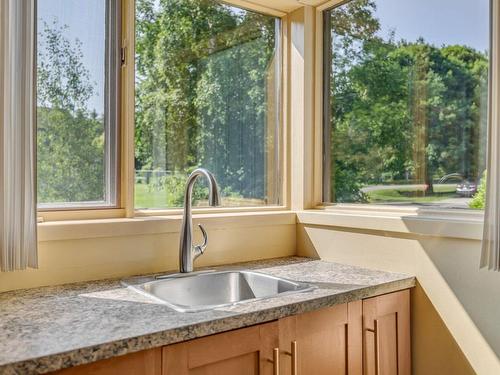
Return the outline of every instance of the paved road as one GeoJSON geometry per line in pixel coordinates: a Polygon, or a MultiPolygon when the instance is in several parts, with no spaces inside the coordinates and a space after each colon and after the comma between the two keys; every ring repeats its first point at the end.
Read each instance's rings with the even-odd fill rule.
{"type": "MultiPolygon", "coordinates": [[[[442,208],[469,208],[469,203],[471,200],[471,198],[459,197],[454,197],[432,202],[425,202],[425,206],[438,206],[442,208]]],[[[362,192],[367,193],[376,191],[397,189],[414,190],[424,190],[426,186],[425,184],[403,184],[399,185],[378,185],[368,186],[361,189],[362,192]]],[[[434,187],[445,187],[456,186],[456,184],[435,184],[434,187]]]]}
{"type": "Polygon", "coordinates": [[[471,200],[471,198],[455,197],[457,198],[451,198],[440,201],[433,202],[430,204],[439,205],[440,207],[447,208],[469,208],[469,204],[471,200]]]}

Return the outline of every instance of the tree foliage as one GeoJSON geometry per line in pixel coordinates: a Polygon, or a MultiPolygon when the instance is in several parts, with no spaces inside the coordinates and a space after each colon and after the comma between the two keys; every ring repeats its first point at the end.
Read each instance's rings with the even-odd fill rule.
{"type": "MultiPolygon", "coordinates": [[[[276,22],[274,18],[232,8],[214,0],[136,0],[136,71],[135,156],[136,170],[156,176],[147,180],[147,191],[165,191],[164,205],[181,205],[185,177],[194,167],[203,166],[213,171],[227,195],[276,203],[271,195],[276,169],[274,161],[276,151],[277,94],[276,76],[280,62],[276,47],[276,22]]],[[[337,202],[364,202],[370,199],[361,189],[372,184],[412,183],[427,184],[426,194],[432,194],[435,181],[448,173],[458,173],[470,180],[477,180],[484,170],[484,149],[481,144],[486,129],[488,57],[485,53],[466,46],[435,46],[420,39],[412,42],[380,37],[381,24],[374,16],[375,2],[371,0],[355,0],[333,10],[331,16],[332,60],[330,86],[332,127],[331,142],[333,192],[337,202]]],[[[104,117],[88,110],[88,102],[95,94],[95,86],[83,61],[82,44],[65,37],[67,27],[45,22],[39,34],[38,67],[38,187],[40,202],[97,201],[105,198],[104,117]]],[[[203,190],[198,190],[196,196],[201,199],[203,190]]]]}
{"type": "Polygon", "coordinates": [[[414,42],[396,41],[393,34],[387,41],[379,36],[379,25],[373,17],[375,6],[371,1],[362,0],[349,3],[352,8],[342,7],[332,13],[332,32],[333,54],[331,88],[333,181],[335,200],[341,202],[367,201],[360,188],[368,185],[396,183],[400,182],[424,184],[428,187],[426,194],[433,194],[433,182],[450,173],[459,173],[466,179],[477,180],[484,169],[484,155],[480,154],[486,126],[488,58],[486,54],[469,47],[456,45],[437,47],[420,39],[414,42]]]}
{"type": "Polygon", "coordinates": [[[57,22],[51,24],[45,23],[38,36],[37,102],[37,158],[38,202],[42,203],[100,201],[104,200],[105,189],[104,184],[104,120],[94,112],[87,111],[87,103],[94,93],[94,87],[90,80],[89,72],[82,62],[82,47],[79,41],[70,41],[64,34],[67,27],[60,27],[57,22]]]}
{"type": "Polygon", "coordinates": [[[273,93],[268,83],[274,71],[275,45],[275,22],[273,18],[249,12],[236,12],[231,8],[216,1],[206,0],[189,1],[185,0],[139,0],[137,4],[138,16],[137,38],[136,135],[136,169],[163,169],[174,175],[179,173],[184,176],[192,169],[198,166],[206,167],[214,172],[221,186],[250,198],[266,199],[266,152],[270,145],[267,126],[274,127],[268,120],[273,93]]]}

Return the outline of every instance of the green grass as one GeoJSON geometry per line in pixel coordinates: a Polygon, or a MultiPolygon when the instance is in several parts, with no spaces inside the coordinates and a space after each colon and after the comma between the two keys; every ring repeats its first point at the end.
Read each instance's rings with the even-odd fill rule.
{"type": "MultiPolygon", "coordinates": [[[[384,189],[367,193],[370,203],[394,203],[398,202],[405,203],[430,203],[455,197],[455,185],[435,185],[433,195],[420,197],[416,196],[411,196],[410,192],[416,193],[418,191],[414,188],[384,189]]],[[[162,209],[173,208],[176,207],[168,202],[178,201],[180,197],[174,197],[165,190],[150,190],[146,184],[135,184],[135,208],[151,208],[162,209]]],[[[266,202],[257,199],[233,198],[224,197],[223,200],[224,206],[257,206],[262,205],[266,202]]],[[[195,205],[204,206],[208,205],[206,201],[195,202],[195,205]]],[[[177,207],[182,206],[178,203],[177,207]]]]}
{"type": "Polygon", "coordinates": [[[397,202],[408,203],[426,203],[439,202],[439,201],[455,197],[455,187],[446,185],[446,186],[441,185],[434,188],[434,194],[426,196],[416,196],[417,190],[414,188],[387,189],[374,191],[367,193],[370,203],[393,203],[397,202]],[[415,193],[415,195],[409,194],[407,193],[415,193]]]}
{"type": "MultiPolygon", "coordinates": [[[[181,198],[180,202],[182,202],[183,190],[180,196],[175,196],[165,190],[161,190],[149,189],[147,184],[135,184],[135,207],[139,209],[144,208],[166,209],[178,207],[181,207],[181,204],[174,205],[171,202],[179,201],[179,197],[181,198]]],[[[222,196],[222,206],[243,207],[261,206],[266,204],[264,200],[236,197],[226,197],[222,196]]],[[[193,206],[208,206],[208,200],[204,200],[202,201],[193,202],[193,206]]],[[[173,194],[180,194],[178,192],[173,194]]]]}
{"type": "Polygon", "coordinates": [[[173,208],[168,206],[167,202],[172,202],[173,197],[169,196],[167,192],[163,190],[158,191],[153,189],[148,189],[148,185],[144,184],[135,184],[135,208],[160,208],[158,209],[166,208],[173,208]]]}

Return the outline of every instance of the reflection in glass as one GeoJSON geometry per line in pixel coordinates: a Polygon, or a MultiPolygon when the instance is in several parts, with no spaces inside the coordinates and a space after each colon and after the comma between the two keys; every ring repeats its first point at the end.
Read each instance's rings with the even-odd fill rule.
{"type": "Polygon", "coordinates": [[[488,109],[489,0],[473,2],[463,0],[438,2],[427,0],[417,2],[410,0],[355,0],[326,12],[325,52],[331,63],[326,66],[325,92],[327,100],[325,115],[325,151],[326,157],[324,181],[325,200],[333,202],[436,205],[441,207],[480,208],[483,203],[480,190],[484,188],[486,136],[488,109]]]}
{"type": "Polygon", "coordinates": [[[37,0],[37,135],[38,208],[112,204],[112,195],[106,179],[106,118],[105,114],[106,102],[105,78],[106,66],[106,0],[37,0]]]}
{"type": "MultiPolygon", "coordinates": [[[[198,166],[213,172],[222,190],[222,203],[226,206],[252,206],[279,203],[279,178],[278,83],[280,65],[278,43],[279,19],[236,8],[211,0],[158,1],[138,0],[137,4],[136,47],[135,165],[136,169],[135,208],[166,208],[181,207],[187,175],[198,166]]],[[[206,205],[206,187],[200,186],[194,193],[194,205],[206,205]]]]}

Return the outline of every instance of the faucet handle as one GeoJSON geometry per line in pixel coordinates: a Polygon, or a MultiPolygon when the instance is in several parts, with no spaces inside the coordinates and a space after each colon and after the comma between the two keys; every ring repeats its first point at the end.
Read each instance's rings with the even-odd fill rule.
{"type": "Polygon", "coordinates": [[[200,245],[196,245],[194,248],[194,259],[195,259],[202,255],[204,252],[207,246],[208,242],[208,237],[207,233],[204,228],[201,224],[198,224],[203,236],[203,243],[200,245]]]}

